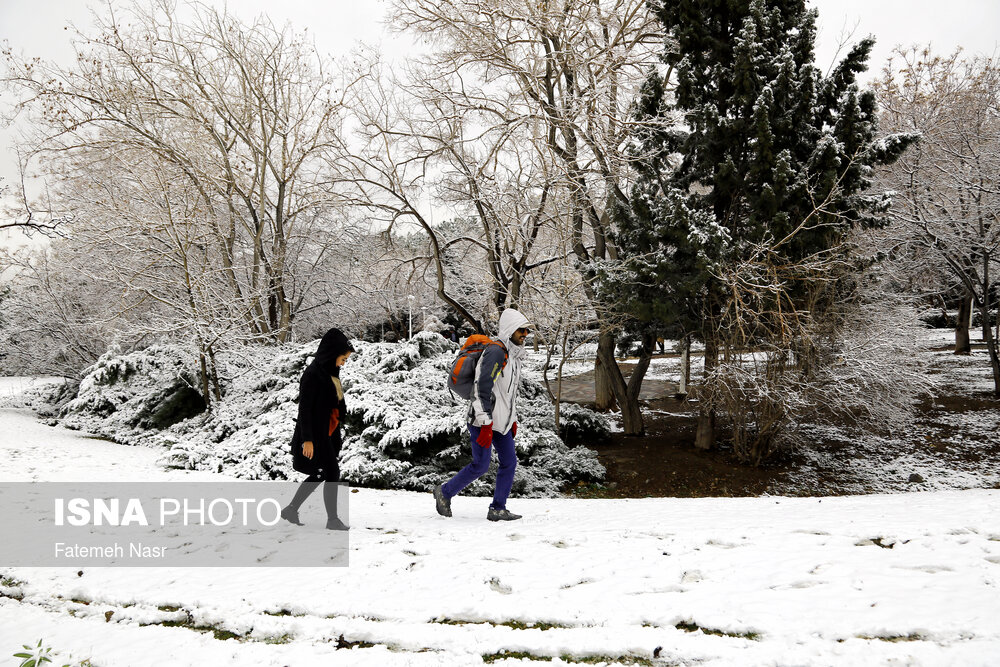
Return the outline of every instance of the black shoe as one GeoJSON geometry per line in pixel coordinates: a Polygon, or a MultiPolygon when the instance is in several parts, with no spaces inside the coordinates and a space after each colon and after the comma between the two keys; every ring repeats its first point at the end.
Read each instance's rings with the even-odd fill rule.
{"type": "Polygon", "coordinates": [[[303,525],[299,519],[298,510],[290,507],[286,507],[281,509],[280,513],[280,517],[293,524],[298,525],[303,525]]]}
{"type": "Polygon", "coordinates": [[[450,505],[450,498],[445,497],[443,490],[443,485],[439,485],[433,488],[433,493],[436,503],[436,509],[438,514],[445,517],[452,517],[452,511],[450,505]]]}
{"type": "Polygon", "coordinates": [[[349,529],[348,525],[343,523],[339,518],[330,518],[327,520],[326,529],[331,530],[345,531],[349,529]]]}
{"type": "Polygon", "coordinates": [[[522,515],[512,513],[506,509],[496,509],[491,507],[488,512],[487,517],[488,521],[511,521],[521,519],[522,515]]]}

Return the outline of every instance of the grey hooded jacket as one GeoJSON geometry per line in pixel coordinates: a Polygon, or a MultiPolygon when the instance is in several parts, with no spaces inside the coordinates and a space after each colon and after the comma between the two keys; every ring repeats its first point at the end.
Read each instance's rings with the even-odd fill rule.
{"type": "Polygon", "coordinates": [[[510,430],[517,419],[516,406],[516,396],[522,362],[526,354],[524,348],[510,342],[511,335],[519,328],[527,327],[529,323],[526,317],[515,309],[506,309],[501,315],[497,340],[503,344],[506,349],[508,358],[507,364],[503,367],[504,351],[497,346],[489,346],[482,354],[476,368],[476,375],[468,418],[472,426],[483,426],[492,422],[494,431],[505,434],[510,430]]]}

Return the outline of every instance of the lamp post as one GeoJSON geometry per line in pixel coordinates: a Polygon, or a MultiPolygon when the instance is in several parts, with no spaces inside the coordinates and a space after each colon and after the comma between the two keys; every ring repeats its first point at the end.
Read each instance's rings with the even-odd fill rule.
{"type": "Polygon", "coordinates": [[[415,297],[411,294],[407,296],[408,302],[408,310],[409,330],[409,334],[408,339],[412,339],[412,305],[415,297]]]}
{"type": "Polygon", "coordinates": [[[421,330],[426,330],[426,312],[427,306],[421,306],[421,330]]]}

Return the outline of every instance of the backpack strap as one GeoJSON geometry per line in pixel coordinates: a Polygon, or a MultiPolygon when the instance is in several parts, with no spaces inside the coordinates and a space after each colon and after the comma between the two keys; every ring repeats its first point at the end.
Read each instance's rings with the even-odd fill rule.
{"type": "Polygon", "coordinates": [[[508,362],[509,358],[509,354],[507,349],[502,342],[490,339],[489,345],[496,345],[500,347],[504,352],[504,360],[502,364],[498,373],[502,373],[508,362]]]}

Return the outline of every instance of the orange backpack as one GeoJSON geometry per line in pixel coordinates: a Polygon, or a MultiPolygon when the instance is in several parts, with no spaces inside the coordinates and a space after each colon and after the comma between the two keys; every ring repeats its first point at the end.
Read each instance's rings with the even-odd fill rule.
{"type": "Polygon", "coordinates": [[[507,351],[503,344],[484,335],[476,334],[468,337],[452,365],[448,380],[448,388],[455,394],[466,400],[471,400],[473,393],[473,387],[475,380],[475,368],[484,351],[491,345],[500,346],[504,351],[504,359],[503,363],[496,372],[497,376],[505,367],[508,360],[507,351]]]}

